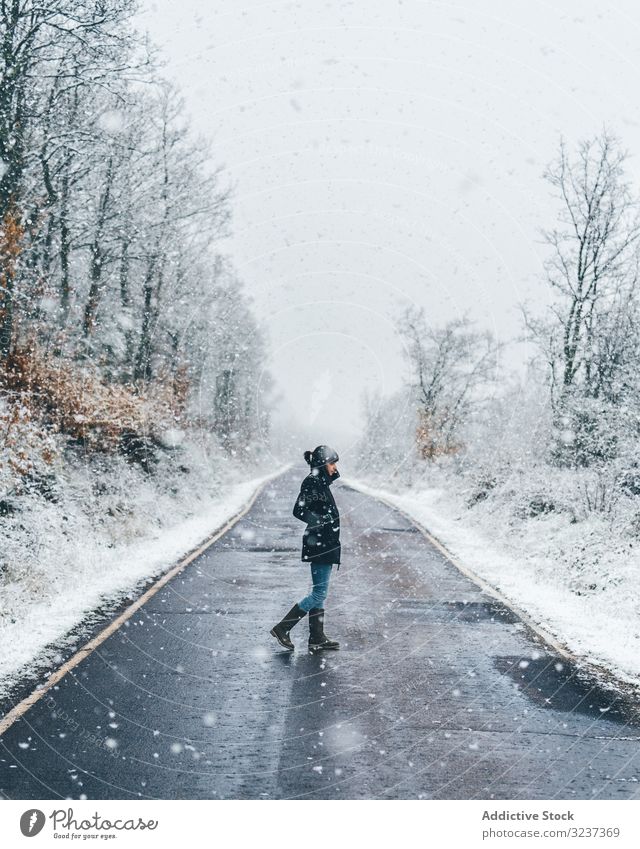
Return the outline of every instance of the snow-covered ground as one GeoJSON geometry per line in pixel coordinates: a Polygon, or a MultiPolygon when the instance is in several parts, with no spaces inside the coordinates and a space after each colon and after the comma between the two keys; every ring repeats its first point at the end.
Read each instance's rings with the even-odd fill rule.
{"type": "Polygon", "coordinates": [[[40,498],[22,499],[19,512],[3,519],[0,529],[2,552],[0,575],[0,697],[7,695],[16,681],[24,675],[56,664],[62,659],[56,650],[74,648],[79,638],[68,633],[98,607],[113,606],[127,597],[134,599],[146,580],[162,573],[226,523],[273,473],[246,480],[247,473],[221,456],[212,457],[209,451],[190,446],[178,463],[172,458],[151,477],[124,461],[110,458],[108,469],[97,470],[94,465],[65,466],[59,473],[59,491],[55,502],[40,498]]]}
{"type": "Polygon", "coordinates": [[[462,566],[496,589],[571,652],[593,664],[604,667],[623,680],[640,684],[640,560],[637,547],[627,539],[614,537],[605,522],[593,516],[573,523],[566,513],[549,513],[511,523],[508,506],[498,500],[488,499],[469,508],[462,493],[446,487],[380,488],[355,479],[344,482],[372,496],[381,497],[415,519],[446,547],[462,566]]]}

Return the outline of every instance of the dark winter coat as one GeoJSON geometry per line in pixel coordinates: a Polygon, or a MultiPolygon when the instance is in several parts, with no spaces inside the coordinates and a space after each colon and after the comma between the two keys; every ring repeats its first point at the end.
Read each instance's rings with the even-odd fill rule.
{"type": "Polygon", "coordinates": [[[324,466],[313,468],[303,481],[293,509],[293,515],[308,524],[303,534],[301,561],[319,564],[340,564],[340,519],[338,509],[329,486],[339,475],[337,469],[331,477],[324,466]]]}

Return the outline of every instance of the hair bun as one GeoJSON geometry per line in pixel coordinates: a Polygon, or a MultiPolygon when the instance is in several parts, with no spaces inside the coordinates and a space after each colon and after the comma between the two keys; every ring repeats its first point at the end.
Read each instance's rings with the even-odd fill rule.
{"type": "Polygon", "coordinates": [[[307,464],[311,465],[313,453],[312,451],[306,450],[303,455],[305,460],[307,464]]]}

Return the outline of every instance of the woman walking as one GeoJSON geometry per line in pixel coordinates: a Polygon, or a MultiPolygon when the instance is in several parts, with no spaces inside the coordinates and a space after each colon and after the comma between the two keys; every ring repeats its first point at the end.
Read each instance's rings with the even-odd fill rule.
{"type": "Polygon", "coordinates": [[[337,452],[325,445],[319,445],[312,451],[304,451],[304,458],[311,468],[309,473],[303,481],[293,509],[293,515],[307,524],[303,536],[301,560],[311,563],[312,590],[287,613],[283,619],[272,628],[270,633],[287,649],[293,650],[294,646],[288,633],[309,612],[309,651],[314,652],[328,649],[339,650],[339,643],[328,638],[324,633],[324,606],[333,565],[339,566],[341,553],[339,512],[329,486],[340,476],[336,464],[339,459],[337,452]]]}

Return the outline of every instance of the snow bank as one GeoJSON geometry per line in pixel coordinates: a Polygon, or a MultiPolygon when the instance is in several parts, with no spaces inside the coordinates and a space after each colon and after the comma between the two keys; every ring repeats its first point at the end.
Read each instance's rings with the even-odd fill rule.
{"type": "Polygon", "coordinates": [[[272,474],[246,480],[246,471],[206,446],[189,445],[176,456],[166,456],[155,474],[149,475],[122,459],[108,457],[109,466],[99,467],[96,459],[59,468],[54,501],[36,497],[21,499],[19,511],[0,521],[0,695],[5,697],[19,678],[63,659],[57,650],[74,647],[79,638],[68,633],[98,607],[113,607],[124,598],[137,598],[139,587],[151,577],[159,575],[227,522],[272,474]]]}

